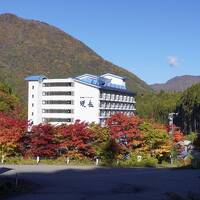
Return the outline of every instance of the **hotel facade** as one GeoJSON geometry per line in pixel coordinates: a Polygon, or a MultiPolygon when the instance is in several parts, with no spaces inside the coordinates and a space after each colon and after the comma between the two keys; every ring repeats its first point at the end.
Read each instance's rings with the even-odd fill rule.
{"type": "Polygon", "coordinates": [[[100,76],[96,76],[87,74],[73,78],[59,79],[49,79],[46,77],[41,75],[37,76],[30,76],[24,79],[28,81],[28,120],[33,126],[42,123],[50,123],[56,125],[64,123],[73,123],[77,119],[90,123],[94,122],[98,124],[104,125],[107,118],[116,113],[123,113],[127,115],[134,115],[135,111],[135,102],[134,93],[126,89],[126,79],[122,77],[108,73],[100,76]]]}

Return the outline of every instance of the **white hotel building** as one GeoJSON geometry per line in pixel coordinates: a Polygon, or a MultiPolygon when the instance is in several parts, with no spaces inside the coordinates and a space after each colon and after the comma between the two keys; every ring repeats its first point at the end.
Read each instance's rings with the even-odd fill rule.
{"type": "Polygon", "coordinates": [[[41,123],[49,123],[53,124],[72,123],[77,119],[88,122],[94,122],[103,125],[106,119],[115,113],[120,112],[129,115],[134,115],[135,109],[135,102],[134,93],[127,90],[126,87],[125,78],[111,74],[105,74],[100,76],[96,76],[88,74],[86,74],[74,78],[58,79],[49,79],[44,76],[30,76],[24,79],[28,81],[28,120],[34,125],[41,123]]]}

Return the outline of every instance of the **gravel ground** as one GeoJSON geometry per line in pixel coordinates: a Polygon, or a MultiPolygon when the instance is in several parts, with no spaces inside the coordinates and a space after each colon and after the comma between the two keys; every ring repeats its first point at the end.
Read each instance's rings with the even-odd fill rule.
{"type": "Polygon", "coordinates": [[[190,192],[194,193],[200,197],[200,170],[186,169],[165,169],[143,168],[112,168],[90,167],[71,167],[66,166],[30,165],[10,166],[8,165],[4,167],[8,167],[15,169],[0,176],[13,176],[17,172],[20,179],[22,179],[28,182],[33,182],[36,187],[29,193],[7,198],[14,200],[67,200],[65,199],[74,200],[110,200],[115,199],[134,200],[159,200],[166,199],[166,194],[176,193],[185,196],[190,192]]]}

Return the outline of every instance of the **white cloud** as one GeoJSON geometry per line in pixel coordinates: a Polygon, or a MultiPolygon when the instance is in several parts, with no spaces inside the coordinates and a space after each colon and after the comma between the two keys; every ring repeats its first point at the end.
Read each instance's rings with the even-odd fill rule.
{"type": "Polygon", "coordinates": [[[167,60],[168,64],[172,67],[177,67],[179,62],[179,59],[175,56],[168,56],[167,60]]]}

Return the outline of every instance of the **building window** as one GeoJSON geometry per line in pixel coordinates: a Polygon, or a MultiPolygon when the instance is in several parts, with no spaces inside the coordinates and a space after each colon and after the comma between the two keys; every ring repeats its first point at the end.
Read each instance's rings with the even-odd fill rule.
{"type": "Polygon", "coordinates": [[[34,86],[32,86],[32,89],[34,89],[34,86]]]}
{"type": "Polygon", "coordinates": [[[43,92],[43,96],[55,96],[64,95],[71,96],[72,95],[72,91],[46,91],[48,92],[43,92]]]}
{"type": "Polygon", "coordinates": [[[43,83],[43,87],[70,87],[74,85],[70,82],[52,82],[50,83],[43,83]]]}
{"type": "Polygon", "coordinates": [[[73,122],[73,119],[71,118],[44,118],[44,121],[47,122],[73,122]]]}
{"type": "Polygon", "coordinates": [[[32,103],[32,107],[34,107],[34,103],[32,103]]]}
{"type": "Polygon", "coordinates": [[[116,100],[119,100],[119,95],[117,93],[116,98],[116,100]]]}
{"type": "Polygon", "coordinates": [[[34,94],[32,94],[32,98],[34,98],[34,94]]]}
{"type": "Polygon", "coordinates": [[[34,114],[34,112],[32,112],[32,117],[34,114]]]}
{"type": "Polygon", "coordinates": [[[73,110],[71,109],[43,109],[43,113],[73,113],[73,110]]]}
{"type": "Polygon", "coordinates": [[[133,97],[131,97],[131,102],[133,102],[133,97]]]}
{"type": "Polygon", "coordinates": [[[73,101],[71,100],[45,100],[41,103],[46,104],[68,104],[72,105],[73,103],[73,101]]]}
{"type": "Polygon", "coordinates": [[[109,100],[110,100],[110,94],[108,92],[107,95],[106,99],[109,100]]]}

